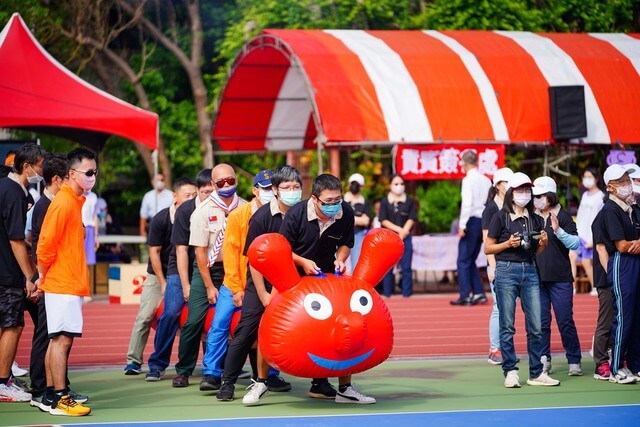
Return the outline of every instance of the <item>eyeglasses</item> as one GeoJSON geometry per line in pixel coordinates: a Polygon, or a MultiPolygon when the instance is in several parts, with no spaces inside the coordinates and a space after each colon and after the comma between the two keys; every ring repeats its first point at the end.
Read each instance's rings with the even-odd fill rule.
{"type": "Polygon", "coordinates": [[[317,198],[317,199],[323,207],[324,206],[331,206],[340,204],[342,202],[342,198],[334,199],[326,201],[322,201],[321,199],[317,198]]]}
{"type": "Polygon", "coordinates": [[[296,191],[301,190],[301,186],[299,185],[293,185],[295,186],[280,187],[276,187],[281,191],[296,191]]]}
{"type": "Polygon", "coordinates": [[[229,178],[224,178],[215,182],[215,185],[219,188],[223,188],[225,185],[225,183],[230,185],[231,186],[236,184],[236,178],[234,177],[227,177],[229,178]]]}
{"type": "Polygon", "coordinates": [[[96,169],[91,169],[84,171],[72,168],[73,171],[79,172],[87,176],[87,177],[91,177],[98,174],[98,170],[96,169]]]}

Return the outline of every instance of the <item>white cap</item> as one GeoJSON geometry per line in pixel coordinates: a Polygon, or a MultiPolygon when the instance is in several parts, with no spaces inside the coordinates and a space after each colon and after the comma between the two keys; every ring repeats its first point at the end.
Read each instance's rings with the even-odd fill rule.
{"type": "Polygon", "coordinates": [[[640,177],[640,167],[637,166],[639,165],[633,164],[627,164],[623,166],[626,170],[633,169],[633,170],[634,171],[629,173],[630,178],[635,179],[639,179],[640,177]]]}
{"type": "Polygon", "coordinates": [[[525,174],[521,172],[515,172],[508,181],[508,187],[511,188],[516,188],[526,184],[531,185],[532,185],[531,179],[525,174]]]}
{"type": "Polygon", "coordinates": [[[508,182],[511,177],[512,177],[513,173],[513,172],[510,168],[507,167],[496,170],[493,175],[493,184],[494,186],[498,184],[500,182],[508,182]]]}
{"type": "Polygon", "coordinates": [[[557,193],[557,186],[555,181],[550,177],[546,176],[542,176],[534,180],[532,190],[532,195],[536,196],[548,193],[557,193]]]}
{"type": "Polygon", "coordinates": [[[348,182],[349,183],[353,182],[357,182],[360,186],[364,186],[365,181],[363,175],[362,175],[358,173],[354,173],[349,177],[348,182]]]}
{"type": "Polygon", "coordinates": [[[608,185],[610,181],[620,179],[625,173],[630,174],[632,173],[637,169],[633,168],[628,168],[625,166],[617,164],[613,164],[608,167],[604,173],[603,178],[605,185],[608,185]]]}

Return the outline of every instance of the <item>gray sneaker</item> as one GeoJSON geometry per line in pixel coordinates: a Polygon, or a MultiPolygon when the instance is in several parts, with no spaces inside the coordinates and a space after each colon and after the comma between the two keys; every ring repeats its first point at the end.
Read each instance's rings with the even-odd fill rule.
{"type": "Polygon", "coordinates": [[[571,376],[582,376],[583,374],[583,372],[581,368],[581,364],[579,363],[577,364],[569,364],[569,368],[568,375],[571,376]]]}
{"type": "Polygon", "coordinates": [[[545,355],[544,354],[541,358],[541,361],[543,365],[543,372],[549,374],[553,373],[551,362],[551,359],[549,358],[545,355]]]}
{"type": "Polygon", "coordinates": [[[633,384],[637,382],[637,377],[626,367],[624,367],[619,369],[617,373],[612,372],[610,378],[609,376],[609,381],[613,383],[624,384],[633,384]]]}
{"type": "Polygon", "coordinates": [[[521,387],[520,383],[519,382],[519,377],[518,370],[511,370],[509,371],[508,371],[505,377],[504,386],[507,388],[517,388],[521,387]]]}

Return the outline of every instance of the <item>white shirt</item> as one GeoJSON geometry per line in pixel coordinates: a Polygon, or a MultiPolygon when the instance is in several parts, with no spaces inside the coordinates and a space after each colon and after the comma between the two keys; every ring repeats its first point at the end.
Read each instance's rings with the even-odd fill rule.
{"type": "Polygon", "coordinates": [[[492,185],[490,180],[486,176],[482,174],[474,167],[468,171],[465,177],[462,181],[461,198],[461,209],[459,225],[459,230],[465,230],[468,220],[472,217],[481,218],[490,189],[492,185]]]}
{"type": "Polygon", "coordinates": [[[603,200],[604,194],[601,190],[591,194],[588,192],[583,193],[577,212],[576,223],[578,234],[579,237],[587,243],[593,242],[591,226],[597,214],[602,208],[604,204],[603,200]]]}
{"type": "Polygon", "coordinates": [[[140,211],[140,217],[149,220],[158,212],[163,209],[170,207],[174,203],[173,192],[165,188],[159,194],[156,189],[151,190],[145,194],[142,200],[140,211]],[[156,203],[156,194],[157,196],[157,206],[156,203]]]}
{"type": "Polygon", "coordinates": [[[97,195],[91,191],[85,195],[85,201],[82,208],[82,219],[84,227],[90,226],[95,227],[94,217],[95,213],[96,215],[97,195]]]}

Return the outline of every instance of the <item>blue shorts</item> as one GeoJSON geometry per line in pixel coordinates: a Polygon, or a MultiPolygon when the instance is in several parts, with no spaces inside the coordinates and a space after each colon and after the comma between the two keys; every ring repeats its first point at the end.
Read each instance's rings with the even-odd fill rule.
{"type": "Polygon", "coordinates": [[[588,259],[592,260],[593,258],[593,248],[587,248],[586,245],[587,242],[584,239],[580,238],[580,244],[578,248],[574,251],[578,254],[578,260],[576,261],[580,262],[583,259],[588,259]]]}

